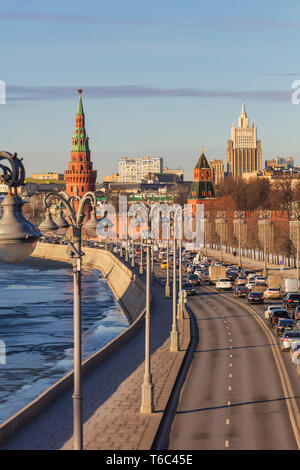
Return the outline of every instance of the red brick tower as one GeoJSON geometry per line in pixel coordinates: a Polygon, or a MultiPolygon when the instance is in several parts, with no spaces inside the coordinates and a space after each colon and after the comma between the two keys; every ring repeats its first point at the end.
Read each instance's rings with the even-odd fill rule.
{"type": "Polygon", "coordinates": [[[97,170],[93,170],[93,164],[90,160],[89,138],[86,133],[85,126],[85,117],[82,102],[82,91],[84,90],[78,89],[79,98],[78,109],[76,115],[76,126],[75,133],[72,139],[71,161],[69,163],[68,170],[65,170],[66,191],[70,196],[74,196],[75,187],[77,187],[78,195],[82,196],[89,191],[95,191],[95,186],[97,174],[97,170]]]}

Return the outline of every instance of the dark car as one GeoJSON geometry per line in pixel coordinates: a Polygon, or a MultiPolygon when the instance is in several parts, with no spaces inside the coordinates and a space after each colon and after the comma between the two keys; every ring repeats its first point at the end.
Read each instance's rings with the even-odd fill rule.
{"type": "Polygon", "coordinates": [[[300,320],[300,305],[298,305],[295,309],[294,313],[294,317],[296,321],[300,320]]]}
{"type": "Polygon", "coordinates": [[[183,282],[182,285],[182,290],[186,292],[188,296],[191,295],[196,295],[196,293],[195,289],[191,283],[189,282],[183,282]]]}
{"type": "Polygon", "coordinates": [[[199,277],[195,274],[190,274],[188,277],[188,281],[192,283],[193,286],[198,286],[200,285],[200,281],[199,277]]]}
{"type": "Polygon", "coordinates": [[[249,293],[249,289],[245,286],[241,285],[236,287],[234,293],[234,297],[241,297],[245,298],[247,297],[249,293]]]}
{"type": "Polygon", "coordinates": [[[268,320],[271,327],[275,327],[280,319],[290,319],[289,312],[285,309],[280,309],[276,310],[272,310],[272,312],[269,316],[269,320],[268,320]]]}
{"type": "Polygon", "coordinates": [[[280,318],[278,322],[276,327],[276,331],[278,336],[282,335],[285,331],[291,330],[295,328],[296,324],[294,320],[292,319],[284,319],[280,318]]]}
{"type": "Polygon", "coordinates": [[[284,307],[289,309],[297,307],[300,303],[300,294],[294,293],[288,293],[283,299],[283,305],[284,307]]]}
{"type": "Polygon", "coordinates": [[[247,299],[249,304],[260,304],[264,303],[264,297],[262,292],[250,292],[248,295],[247,299]]]}

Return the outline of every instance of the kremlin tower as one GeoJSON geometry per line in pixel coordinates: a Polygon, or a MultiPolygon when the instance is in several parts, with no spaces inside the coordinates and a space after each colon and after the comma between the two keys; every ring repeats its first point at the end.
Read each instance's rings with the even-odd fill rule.
{"type": "Polygon", "coordinates": [[[187,203],[193,205],[193,211],[195,204],[204,204],[205,208],[212,207],[213,203],[215,199],[215,194],[213,182],[213,171],[210,167],[203,150],[203,152],[199,158],[194,170],[193,175],[193,181],[190,192],[188,198],[187,203]]]}
{"type": "Polygon", "coordinates": [[[97,174],[97,170],[93,170],[93,164],[90,160],[89,138],[86,133],[85,126],[85,117],[82,102],[82,91],[84,90],[78,89],[79,98],[78,107],[76,115],[76,124],[75,133],[72,139],[71,161],[69,163],[68,170],[65,170],[66,191],[71,197],[76,193],[75,186],[77,189],[77,195],[82,196],[89,191],[95,191],[95,186],[97,174]]]}

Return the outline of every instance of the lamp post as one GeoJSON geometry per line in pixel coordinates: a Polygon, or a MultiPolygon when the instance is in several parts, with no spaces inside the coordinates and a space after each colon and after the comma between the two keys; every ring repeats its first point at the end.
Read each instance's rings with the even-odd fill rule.
{"type": "MultiPolygon", "coordinates": [[[[300,246],[300,211],[294,210],[291,216],[290,222],[290,226],[296,227],[296,243],[294,243],[296,246],[296,261],[297,275],[297,279],[300,279],[300,262],[299,258],[300,246]]],[[[290,237],[294,239],[295,241],[295,237],[290,237]]]]}
{"type": "MultiPolygon", "coordinates": [[[[73,320],[74,324],[74,379],[73,406],[73,416],[74,450],[82,450],[83,446],[82,400],[83,400],[81,384],[81,351],[82,347],[81,342],[81,274],[82,258],[84,254],[81,249],[82,243],[82,229],[85,216],[85,210],[90,203],[93,208],[90,219],[84,226],[87,231],[91,230],[95,230],[99,221],[96,217],[95,210],[97,202],[96,193],[92,192],[88,192],[79,198],[77,187],[75,187],[74,196],[71,197],[64,191],[58,193],[54,192],[50,192],[44,196],[44,205],[49,212],[51,205],[54,200],[62,202],[66,208],[71,224],[73,241],[68,244],[67,251],[72,260],[74,287],[74,316],[73,320]],[[74,202],[79,203],[77,211],[74,202]]],[[[42,222],[39,228],[43,231],[49,229],[49,223],[42,222]]]]}
{"type": "Polygon", "coordinates": [[[166,277],[165,292],[165,296],[166,298],[170,298],[170,274],[169,257],[169,234],[168,232],[167,239],[167,248],[166,246],[167,254],[167,268],[166,277]]]}
{"type": "Polygon", "coordinates": [[[153,248],[153,243],[152,239],[149,235],[145,237],[146,251],[146,303],[145,326],[145,365],[144,380],[142,386],[142,396],[140,412],[142,414],[151,414],[153,410],[153,403],[154,387],[152,383],[151,368],[151,360],[150,345],[151,341],[150,330],[151,315],[150,306],[150,286],[151,282],[150,261],[150,252],[153,248]]]}
{"type": "Polygon", "coordinates": [[[219,228],[220,246],[220,257],[222,263],[223,261],[223,254],[222,247],[224,239],[223,234],[223,227],[225,227],[226,221],[226,212],[224,211],[218,211],[217,214],[217,218],[220,222],[219,223],[219,228]],[[220,223],[221,221],[221,225],[220,223]]]}
{"type": "Polygon", "coordinates": [[[263,210],[265,211],[260,211],[259,220],[263,223],[264,229],[263,239],[264,251],[264,261],[263,276],[266,277],[267,277],[268,273],[267,266],[267,223],[269,218],[270,220],[271,216],[271,211],[263,210]]]}
{"type": "Polygon", "coordinates": [[[179,338],[177,320],[177,290],[176,267],[176,239],[174,235],[173,240],[173,309],[172,324],[172,328],[170,338],[171,339],[170,350],[172,352],[177,352],[179,347],[179,338]]]}
{"type": "Polygon", "coordinates": [[[139,272],[142,276],[143,274],[143,248],[144,250],[143,245],[143,237],[142,232],[141,230],[141,235],[140,250],[141,250],[140,255],[140,259],[139,272]]]}
{"type": "Polygon", "coordinates": [[[238,265],[241,269],[242,268],[242,264],[241,247],[241,225],[245,218],[245,211],[235,211],[234,216],[238,223],[239,228],[238,228],[239,246],[239,250],[238,248],[239,254],[239,258],[238,265]]]}
{"type": "Polygon", "coordinates": [[[0,221],[0,260],[5,263],[12,264],[18,263],[23,261],[31,255],[41,234],[39,230],[28,220],[23,216],[22,211],[23,202],[20,196],[17,195],[17,188],[23,185],[25,180],[25,170],[21,159],[18,158],[16,153],[12,154],[8,152],[0,151],[0,162],[7,161],[10,166],[0,163],[0,170],[2,174],[0,178],[3,183],[8,186],[8,195],[2,201],[0,205],[3,211],[0,221]]]}
{"type": "MultiPolygon", "coordinates": [[[[133,221],[132,223],[132,250],[131,263],[131,267],[133,268],[135,267],[135,263],[134,248],[134,236],[133,221]]],[[[134,217],[133,218],[134,220],[134,217]]]]}
{"type": "Polygon", "coordinates": [[[179,289],[178,296],[179,300],[178,305],[178,310],[177,317],[180,321],[183,317],[183,310],[182,283],[182,241],[181,237],[180,237],[178,245],[179,251],[179,284],[178,282],[179,289]]]}

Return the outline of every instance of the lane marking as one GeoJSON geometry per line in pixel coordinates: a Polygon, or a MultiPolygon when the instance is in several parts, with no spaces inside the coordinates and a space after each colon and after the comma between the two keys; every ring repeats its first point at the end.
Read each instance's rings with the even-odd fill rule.
{"type": "Polygon", "coordinates": [[[226,419],[226,425],[229,425],[230,423],[230,419],[226,419]]]}
{"type": "Polygon", "coordinates": [[[225,447],[228,448],[229,446],[229,442],[227,439],[225,442],[225,447]]]}

